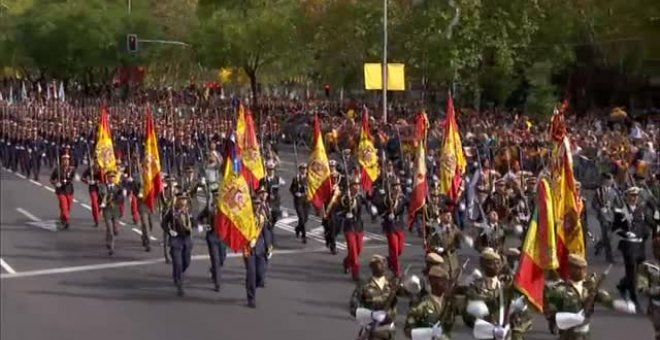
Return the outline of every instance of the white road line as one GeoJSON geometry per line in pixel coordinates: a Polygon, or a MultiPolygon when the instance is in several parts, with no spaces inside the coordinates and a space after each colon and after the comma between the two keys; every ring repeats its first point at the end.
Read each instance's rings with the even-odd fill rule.
{"type": "MultiPolygon", "coordinates": [[[[283,222],[283,221],[288,219],[283,219],[285,220],[281,220],[276,223],[276,227],[287,231],[291,233],[295,233],[295,227],[290,226],[284,223],[283,222]]],[[[307,237],[310,239],[323,243],[325,243],[325,239],[319,236],[315,235],[308,234],[307,237]]],[[[346,247],[345,243],[341,242],[337,242],[336,245],[338,249],[342,249],[342,250],[346,249],[346,247]]],[[[294,220],[298,220],[295,217],[294,220]]]]}
{"type": "Polygon", "coordinates": [[[55,192],[55,189],[49,186],[45,185],[46,186],[42,186],[49,191],[54,192],[55,192]]]}
{"type": "Polygon", "coordinates": [[[84,208],[91,211],[92,207],[91,209],[91,206],[85,203],[81,203],[80,205],[84,208]]]}
{"type": "MultiPolygon", "coordinates": [[[[4,273],[0,274],[0,279],[5,279],[51,275],[100,270],[118,268],[123,268],[147,265],[162,263],[166,260],[162,258],[156,259],[108,263],[88,265],[67,267],[11,273],[4,273]]],[[[328,251],[324,248],[316,248],[314,249],[282,250],[280,251],[274,249],[273,256],[291,254],[314,253],[328,251]]],[[[192,260],[208,260],[208,254],[192,256],[192,260]]],[[[227,255],[227,258],[243,258],[243,253],[232,253],[227,255]]]]}
{"type": "Polygon", "coordinates": [[[17,172],[16,174],[15,172],[15,175],[22,179],[26,179],[26,176],[23,175],[17,172]]]}
{"type": "Polygon", "coordinates": [[[29,219],[35,222],[39,222],[43,221],[29,212],[22,208],[16,208],[16,212],[17,211],[25,216],[29,219]]]}
{"type": "MultiPolygon", "coordinates": [[[[131,230],[135,232],[137,234],[141,236],[142,236],[142,234],[141,230],[140,230],[136,228],[132,228],[131,230]]],[[[154,241],[158,241],[156,240],[158,239],[153,236],[149,236],[150,240],[154,241]]]]}
{"type": "Polygon", "coordinates": [[[74,203],[78,203],[79,204],[80,203],[75,197],[73,200],[74,203]]]}
{"type": "Polygon", "coordinates": [[[32,179],[29,180],[29,181],[34,184],[38,186],[43,186],[43,184],[39,182],[32,179]]]}
{"type": "Polygon", "coordinates": [[[10,265],[6,263],[4,259],[0,258],[0,265],[7,273],[12,274],[16,274],[16,272],[10,265]]]}

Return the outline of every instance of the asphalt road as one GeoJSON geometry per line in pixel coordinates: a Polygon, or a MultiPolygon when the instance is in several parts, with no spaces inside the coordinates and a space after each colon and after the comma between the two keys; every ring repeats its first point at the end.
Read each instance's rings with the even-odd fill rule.
{"type": "MultiPolygon", "coordinates": [[[[0,173],[0,255],[2,267],[0,278],[0,338],[4,340],[33,339],[65,340],[91,338],[96,340],[139,339],[278,339],[355,339],[358,328],[348,312],[348,303],[354,284],[342,271],[341,260],[345,252],[341,242],[338,256],[333,256],[324,248],[319,219],[312,218],[308,224],[310,240],[305,246],[294,237],[295,214],[281,221],[276,228],[278,247],[269,265],[266,287],[257,291],[257,309],[247,309],[244,283],[244,268],[240,254],[231,254],[224,268],[222,289],[219,293],[212,291],[206,246],[201,235],[195,235],[194,260],[186,275],[186,296],[178,297],[171,278],[171,267],[165,264],[157,246],[148,254],[141,247],[140,236],[126,214],[116,245],[116,253],[111,259],[105,250],[103,228],[93,229],[86,186],[77,182],[71,227],[68,231],[54,230],[54,222],[58,216],[57,203],[44,171],[38,183],[3,169],[0,173]]],[[[592,324],[592,339],[652,339],[652,324],[642,315],[629,316],[597,308],[592,324]]],[[[387,254],[387,247],[378,225],[368,222],[366,248],[361,257],[363,278],[368,277],[367,261],[373,253],[387,254]]],[[[418,273],[422,264],[421,240],[410,234],[402,261],[418,273]]],[[[282,163],[279,173],[289,183],[295,172],[293,155],[286,146],[281,153],[282,163]]],[[[542,318],[537,314],[533,330],[526,339],[552,339],[542,318]]],[[[472,339],[469,330],[457,319],[453,339],[472,339]]],[[[611,290],[622,275],[622,267],[619,263],[613,270],[605,286],[611,290]]],[[[402,329],[408,302],[404,300],[399,305],[398,329],[402,329]]],[[[596,272],[604,269],[602,258],[592,260],[591,267],[596,272]]],[[[282,195],[284,207],[292,208],[292,199],[285,189],[282,195]]],[[[472,265],[477,264],[475,251],[465,250],[464,255],[473,257],[472,265]]],[[[155,245],[161,241],[160,229],[154,231],[155,245]]],[[[306,161],[307,153],[299,149],[299,160],[306,161]]],[[[399,331],[396,338],[403,339],[403,332],[399,331]]]]}

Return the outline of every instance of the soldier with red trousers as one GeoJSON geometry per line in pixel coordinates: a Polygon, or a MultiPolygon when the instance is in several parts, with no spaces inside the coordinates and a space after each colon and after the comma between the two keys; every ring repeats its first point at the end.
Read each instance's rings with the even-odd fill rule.
{"type": "Polygon", "coordinates": [[[389,251],[387,261],[390,269],[396,277],[401,276],[401,271],[399,259],[403,251],[405,242],[404,221],[404,210],[408,203],[405,198],[402,191],[400,180],[396,177],[390,187],[387,190],[381,209],[381,215],[383,218],[382,226],[387,238],[389,251]]]}
{"type": "Polygon", "coordinates": [[[73,183],[75,175],[75,169],[70,163],[70,157],[68,154],[64,154],[61,158],[61,160],[59,168],[55,168],[51,175],[50,181],[55,187],[55,193],[58,199],[60,212],[60,222],[64,229],[69,229],[71,207],[73,203],[74,188],[73,183]]]}
{"type": "Polygon", "coordinates": [[[359,281],[360,265],[360,256],[363,246],[364,224],[362,220],[362,209],[365,204],[365,198],[360,192],[360,181],[358,177],[354,177],[351,181],[349,190],[341,199],[339,207],[339,215],[342,220],[342,224],[346,242],[348,253],[343,262],[343,265],[345,273],[351,272],[354,281],[359,281]]]}
{"type": "Polygon", "coordinates": [[[90,198],[92,215],[94,222],[94,227],[98,227],[99,220],[100,214],[99,199],[98,190],[98,184],[103,181],[102,177],[102,173],[96,164],[92,161],[92,165],[83,172],[81,177],[81,181],[89,186],[89,194],[90,198]]]}

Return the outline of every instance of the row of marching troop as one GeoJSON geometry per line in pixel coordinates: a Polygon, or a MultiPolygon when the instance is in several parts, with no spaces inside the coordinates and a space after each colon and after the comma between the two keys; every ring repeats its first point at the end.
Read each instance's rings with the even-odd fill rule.
{"type": "MultiPolygon", "coordinates": [[[[326,244],[331,254],[337,255],[337,238],[342,232],[348,249],[340,268],[359,284],[351,297],[351,312],[361,324],[360,337],[372,339],[394,338],[397,297],[409,296],[411,309],[405,321],[404,332],[414,338],[450,338],[455,318],[459,315],[479,339],[522,339],[531,326],[530,308],[544,312],[551,330],[563,339],[581,339],[589,334],[589,320],[596,302],[626,312],[642,312],[638,293],[651,296],[649,312],[657,320],[652,303],[658,295],[656,262],[645,258],[645,245],[649,238],[656,247],[658,171],[637,155],[650,137],[640,141],[633,125],[626,139],[607,138],[606,156],[619,162],[602,174],[602,181],[588,201],[574,175],[576,150],[585,149],[578,127],[566,123],[563,112],[557,112],[550,123],[519,120],[508,126],[509,134],[487,135],[492,126],[459,122],[450,99],[445,118],[432,125],[424,112],[414,118],[415,141],[404,143],[393,127],[376,122],[365,109],[354,123],[360,127],[353,148],[326,153],[321,126],[324,117],[310,116],[313,132],[308,163],[298,162],[297,140],[294,144],[297,172],[288,185],[297,219],[296,236],[305,244],[310,209],[322,218],[326,244]],[[611,237],[617,237],[626,275],[617,286],[621,299],[614,299],[600,287],[607,273],[592,275],[586,271],[587,250],[591,244],[597,253],[604,251],[607,262],[616,263],[611,237]],[[370,220],[380,224],[388,242],[387,257],[375,256],[369,261],[371,276],[363,280],[360,267],[364,231],[370,220]],[[400,267],[406,237],[421,237],[427,264],[422,276],[407,275],[400,267]],[[479,251],[481,269],[466,276],[458,251],[462,246],[479,251]],[[601,238],[596,241],[587,219],[589,208],[596,213],[601,238]],[[384,141],[378,137],[388,133],[393,137],[384,141]]],[[[276,174],[280,164],[276,146],[262,124],[257,126],[249,109],[238,104],[233,110],[236,119],[223,120],[221,124],[205,122],[205,117],[186,117],[148,112],[144,129],[125,111],[102,108],[98,124],[89,124],[94,116],[70,117],[58,108],[44,128],[39,117],[3,109],[2,166],[34,175],[44,163],[54,167],[49,179],[56,188],[62,229],[69,228],[75,178],[79,165],[89,164],[79,177],[89,188],[94,225],[105,224],[105,245],[110,255],[117,251],[115,241],[126,202],[134,223],[141,225],[144,250],[149,251],[154,219],[160,220],[163,234],[163,257],[170,263],[177,293],[184,296],[183,277],[190,262],[193,230],[200,230],[208,244],[214,290],[220,290],[222,268],[228,247],[245,255],[248,306],[256,307],[256,288],[265,287],[265,272],[276,245],[274,224],[288,213],[282,206],[279,188],[288,182],[276,174]]]]}

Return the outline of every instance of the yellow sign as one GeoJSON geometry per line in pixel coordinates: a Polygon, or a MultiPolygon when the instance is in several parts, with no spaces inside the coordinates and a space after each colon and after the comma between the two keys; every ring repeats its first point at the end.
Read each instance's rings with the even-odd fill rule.
{"type": "MultiPolygon", "coordinates": [[[[405,65],[403,64],[387,63],[387,90],[394,91],[405,91],[405,65]]],[[[364,68],[365,90],[382,90],[383,77],[382,64],[378,63],[365,63],[364,68]]]]}

